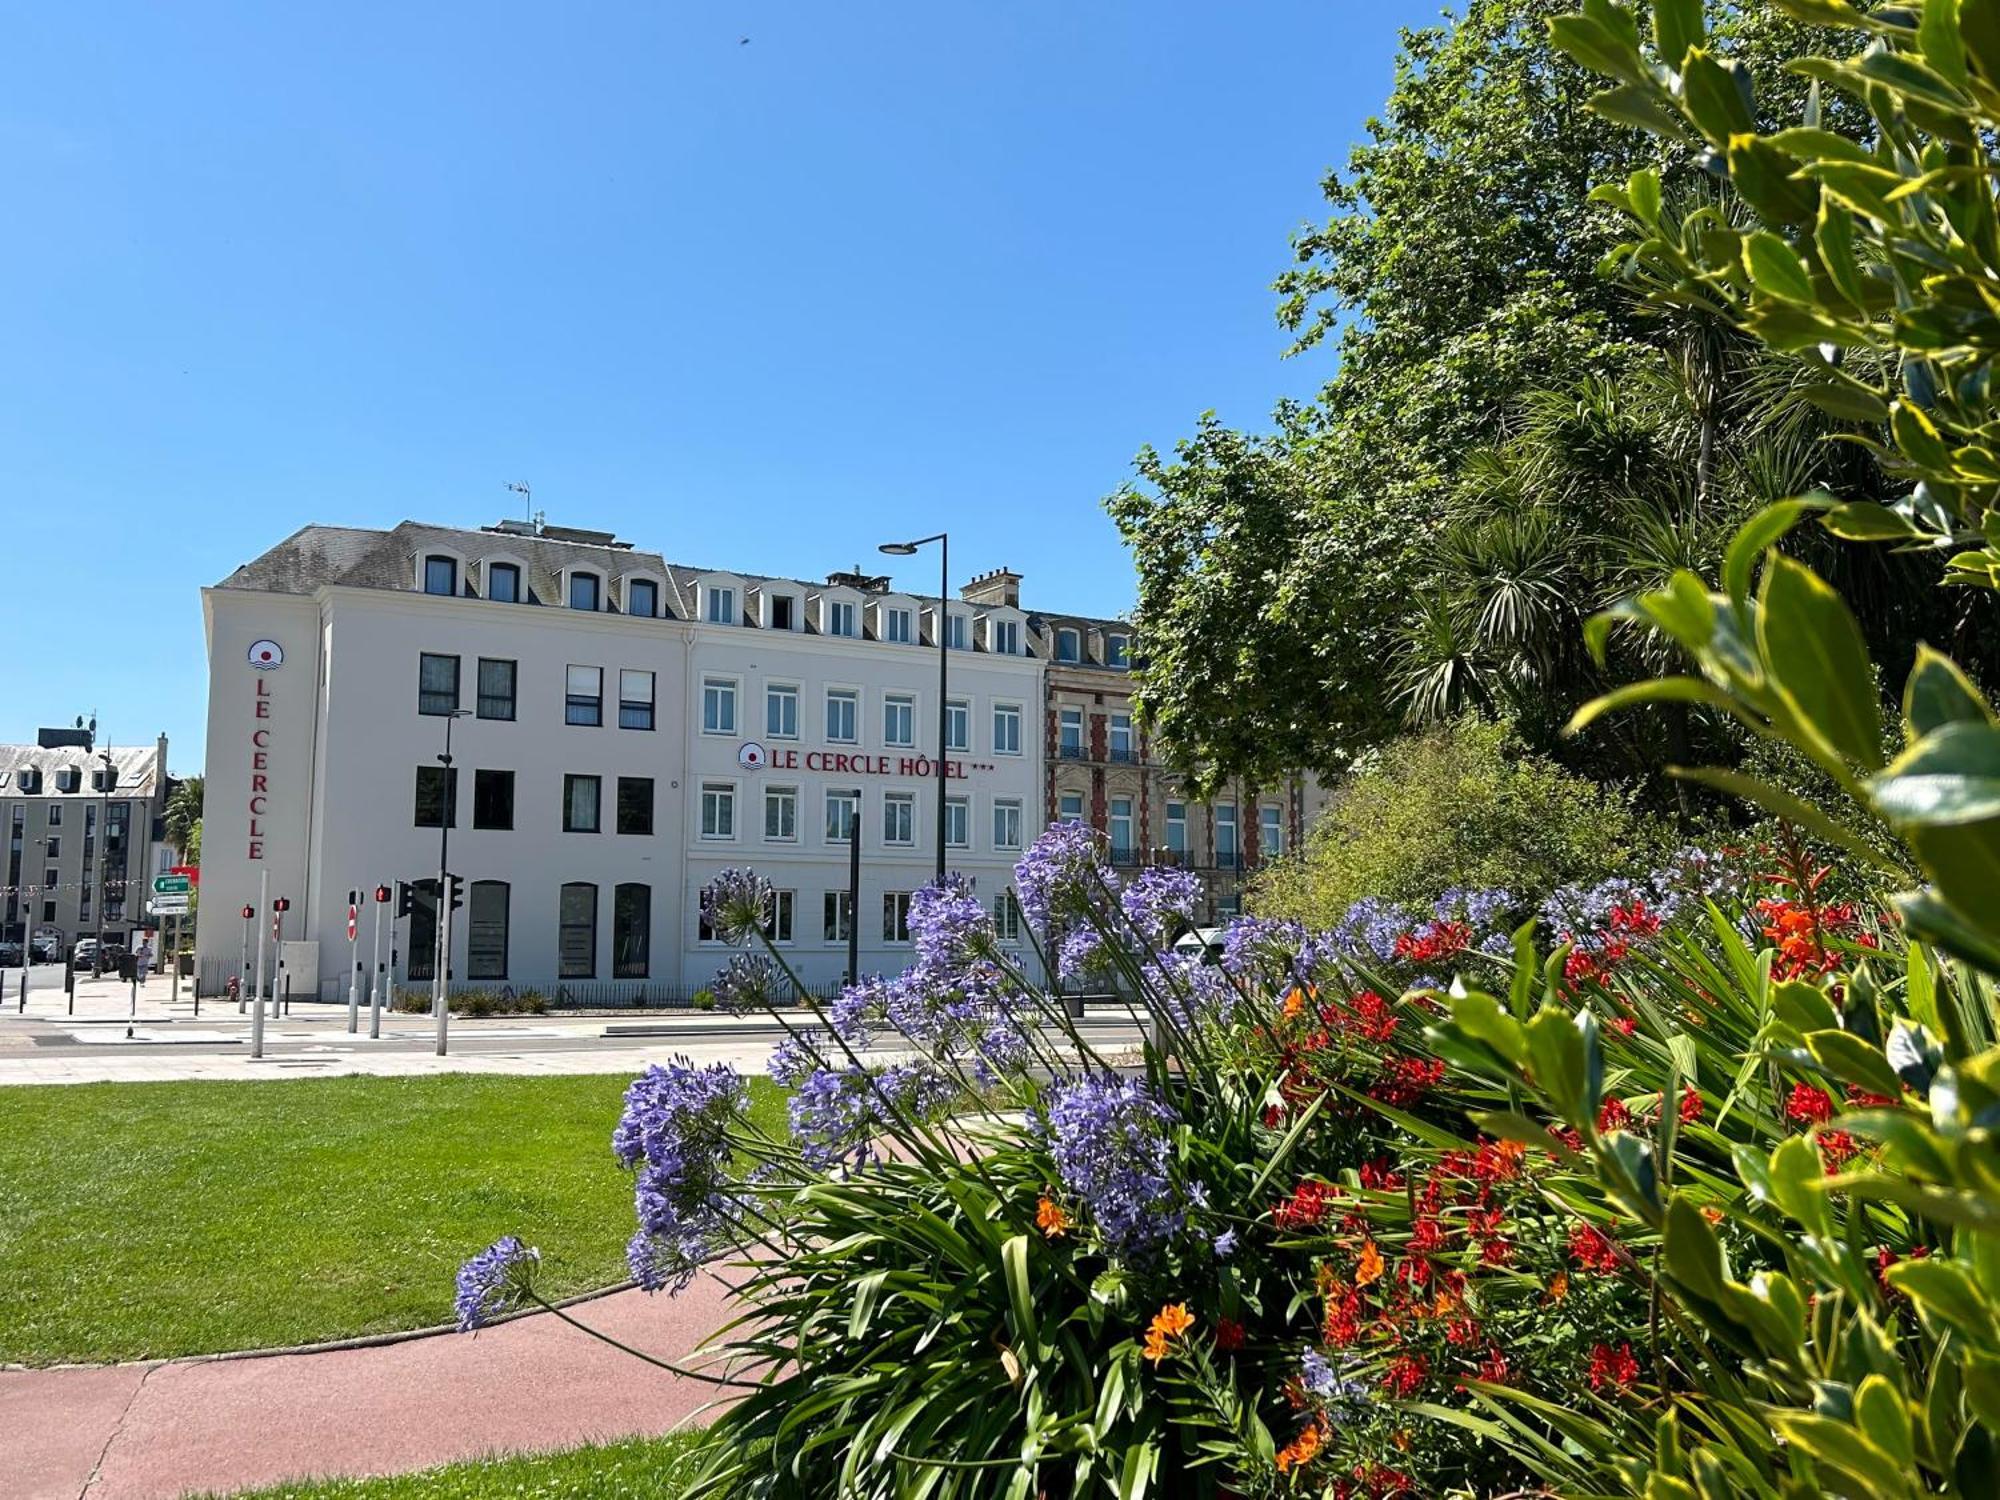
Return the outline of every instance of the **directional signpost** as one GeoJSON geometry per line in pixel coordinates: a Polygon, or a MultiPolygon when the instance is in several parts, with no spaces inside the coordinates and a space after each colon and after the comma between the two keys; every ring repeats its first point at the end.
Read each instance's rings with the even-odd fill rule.
{"type": "Polygon", "coordinates": [[[148,904],[153,915],[186,915],[190,909],[192,886],[190,877],[179,874],[162,874],[153,878],[153,897],[148,904]]]}

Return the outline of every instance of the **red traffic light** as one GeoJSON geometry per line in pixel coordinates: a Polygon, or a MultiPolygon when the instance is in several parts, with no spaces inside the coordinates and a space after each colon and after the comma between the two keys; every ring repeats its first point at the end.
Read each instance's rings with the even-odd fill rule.
{"type": "Polygon", "coordinates": [[[376,886],[374,894],[375,903],[384,904],[391,900],[392,894],[390,887],[386,884],[376,886]]]}
{"type": "Polygon", "coordinates": [[[253,905],[246,904],[242,909],[241,916],[247,921],[253,918],[255,914],[253,905]]]}
{"type": "Polygon", "coordinates": [[[288,898],[280,897],[273,901],[272,905],[275,912],[282,913],[287,912],[290,908],[290,904],[288,898]]]}

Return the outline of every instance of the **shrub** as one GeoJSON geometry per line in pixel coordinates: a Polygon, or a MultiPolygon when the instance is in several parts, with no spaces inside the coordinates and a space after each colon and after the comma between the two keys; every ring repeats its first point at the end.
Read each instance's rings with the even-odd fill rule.
{"type": "Polygon", "coordinates": [[[715,1010],[718,1002],[715,994],[711,989],[704,988],[696,991],[691,998],[691,1004],[694,1009],[705,1012],[715,1010]]]}
{"type": "Polygon", "coordinates": [[[1364,898],[1426,904],[1453,887],[1504,887],[1531,907],[1561,884],[1587,884],[1657,863],[1677,843],[1668,825],[1637,810],[1630,795],[1571,773],[1546,758],[1525,751],[1506,726],[1470,717],[1440,730],[1393,741],[1347,778],[1309,835],[1301,858],[1279,864],[1260,879],[1252,897],[1253,910],[1332,928],[1353,903],[1364,898]]]}

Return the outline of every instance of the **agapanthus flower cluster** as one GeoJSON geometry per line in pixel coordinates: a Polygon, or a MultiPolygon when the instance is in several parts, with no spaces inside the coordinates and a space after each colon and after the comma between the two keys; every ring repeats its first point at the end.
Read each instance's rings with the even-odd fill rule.
{"type": "Polygon", "coordinates": [[[953,1081],[921,1063],[904,1063],[880,1069],[852,1065],[816,1067],[799,1080],[787,1108],[794,1141],[806,1165],[821,1171],[858,1168],[872,1159],[880,1142],[900,1121],[927,1117],[958,1095],[953,1081]]]}
{"type": "Polygon", "coordinates": [[[1311,932],[1296,920],[1246,916],[1233,919],[1224,930],[1221,964],[1226,973],[1244,983],[1307,985],[1313,983],[1322,968],[1341,952],[1335,935],[1311,932]]]}
{"type": "Polygon", "coordinates": [[[1102,927],[1115,929],[1119,883],[1118,876],[1101,862],[1101,837],[1083,823],[1057,822],[1040,835],[1015,866],[1016,893],[1024,916],[1036,932],[1054,944],[1058,976],[1065,981],[1080,979],[1101,965],[1102,927]]]}
{"type": "Polygon", "coordinates": [[[1376,963],[1386,963],[1394,959],[1397,939],[1418,922],[1415,915],[1396,902],[1370,897],[1353,902],[1335,926],[1332,936],[1342,952],[1350,957],[1376,963]]]}
{"type": "Polygon", "coordinates": [[[1127,919],[1150,946],[1164,948],[1179,932],[1192,925],[1204,893],[1200,878],[1191,871],[1173,866],[1153,866],[1141,871],[1123,891],[1120,904],[1127,919]]]}
{"type": "Polygon", "coordinates": [[[703,890],[700,897],[701,915],[719,941],[740,946],[755,938],[768,920],[773,897],[773,888],[770,882],[748,869],[729,868],[722,871],[703,890]]]}
{"type": "Polygon", "coordinates": [[[911,895],[907,923],[918,966],[953,973],[994,952],[994,934],[990,915],[963,876],[949,874],[942,879],[928,882],[911,895]]]}
{"type": "Polygon", "coordinates": [[[515,1236],[505,1236],[483,1251],[464,1262],[456,1277],[455,1312],[459,1331],[470,1331],[525,1303],[531,1290],[533,1270],[539,1261],[539,1249],[526,1246],[515,1236]]]}
{"type": "Polygon", "coordinates": [[[776,963],[766,955],[746,952],[733,955],[711,982],[711,990],[717,1001],[726,1011],[738,1012],[768,1008],[776,1003],[779,996],[781,973],[776,963]]]}
{"type": "Polygon", "coordinates": [[[725,1063],[697,1067],[683,1057],[651,1067],[628,1087],[623,1114],[613,1134],[612,1149],[620,1164],[637,1170],[635,1205],[638,1226],[626,1253],[634,1277],[646,1290],[683,1290],[703,1263],[730,1243],[733,1208],[731,1127],[741,1118],[749,1100],[744,1080],[725,1063]]]}
{"type": "Polygon", "coordinates": [[[1177,1121],[1176,1113],[1138,1079],[1098,1073],[1055,1088],[1045,1120],[1039,1123],[1067,1193],[1085,1206],[1110,1252],[1126,1259],[1144,1259],[1178,1233],[1185,1223],[1185,1195],[1173,1177],[1170,1129],[1177,1121]]]}

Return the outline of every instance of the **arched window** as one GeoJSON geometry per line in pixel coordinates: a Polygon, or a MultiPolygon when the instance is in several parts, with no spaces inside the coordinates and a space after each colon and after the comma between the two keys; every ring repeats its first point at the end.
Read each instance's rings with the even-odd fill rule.
{"type": "Polygon", "coordinates": [[[595,933],[597,889],[593,883],[566,883],[561,887],[559,910],[559,975],[563,978],[593,978],[595,974],[595,933]]]}

